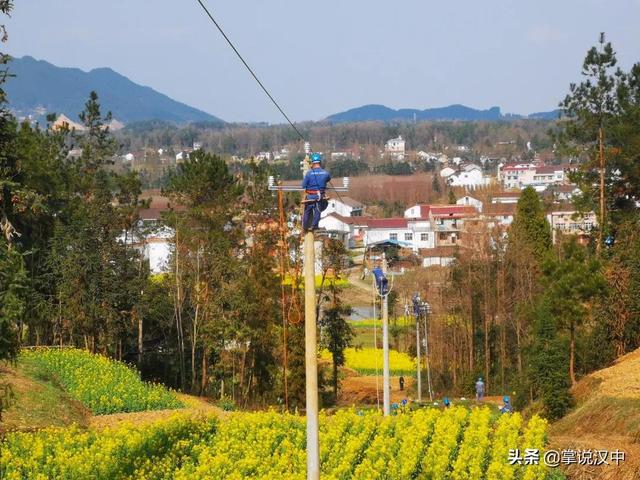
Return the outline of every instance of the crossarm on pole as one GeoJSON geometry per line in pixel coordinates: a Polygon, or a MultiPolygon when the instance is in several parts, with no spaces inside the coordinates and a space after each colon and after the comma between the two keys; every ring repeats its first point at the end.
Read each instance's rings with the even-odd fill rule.
{"type": "MultiPolygon", "coordinates": [[[[271,191],[279,191],[293,192],[298,191],[302,192],[306,190],[300,186],[290,185],[277,185],[273,176],[269,176],[268,181],[268,189],[271,191]]],[[[327,186],[325,190],[328,191],[347,192],[349,187],[349,177],[343,177],[343,186],[327,186]]]]}

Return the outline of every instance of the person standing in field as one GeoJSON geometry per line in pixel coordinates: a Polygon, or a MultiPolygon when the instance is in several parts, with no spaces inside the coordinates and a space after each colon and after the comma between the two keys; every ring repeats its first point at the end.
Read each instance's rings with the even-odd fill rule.
{"type": "Polygon", "coordinates": [[[476,401],[480,402],[483,399],[485,391],[485,385],[481,376],[480,378],[479,376],[478,380],[475,385],[476,391],[476,401]]]}
{"type": "Polygon", "coordinates": [[[399,379],[399,383],[400,391],[402,391],[404,390],[405,380],[403,376],[400,376],[399,379]]]}

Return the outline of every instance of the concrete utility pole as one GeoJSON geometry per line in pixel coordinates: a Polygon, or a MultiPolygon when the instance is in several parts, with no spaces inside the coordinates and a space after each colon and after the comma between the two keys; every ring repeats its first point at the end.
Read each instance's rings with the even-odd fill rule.
{"type": "Polygon", "coordinates": [[[433,393],[431,377],[430,366],[429,346],[428,341],[428,317],[431,312],[431,306],[426,302],[424,302],[424,328],[425,336],[424,334],[425,348],[426,366],[427,370],[428,388],[429,393],[430,401],[433,401],[433,393]]]}
{"type": "MultiPolygon", "coordinates": [[[[320,480],[319,431],[319,406],[318,388],[316,310],[315,277],[315,260],[314,233],[311,231],[304,234],[304,265],[303,269],[305,290],[305,355],[307,440],[306,444],[307,454],[307,480],[320,480]]],[[[269,190],[292,191],[304,192],[302,187],[275,185],[274,177],[269,177],[269,190]]],[[[309,156],[310,150],[307,143],[305,147],[306,157],[302,163],[303,177],[309,169],[309,156]]],[[[345,193],[348,189],[348,178],[344,177],[342,187],[333,187],[326,189],[345,193]]]]}
{"type": "MultiPolygon", "coordinates": [[[[382,295],[382,316],[383,338],[383,412],[384,416],[390,416],[390,383],[389,360],[389,342],[388,307],[388,293],[382,295]]],[[[382,270],[385,277],[387,273],[387,266],[386,253],[383,252],[382,257],[382,270]]]]}
{"type": "Polygon", "coordinates": [[[416,342],[417,364],[417,398],[418,402],[422,402],[422,396],[421,373],[421,357],[420,334],[420,329],[419,314],[415,315],[416,325],[416,342]]]}
{"type": "MultiPolygon", "coordinates": [[[[315,237],[313,231],[309,231],[304,234],[304,265],[303,269],[305,290],[305,369],[306,415],[307,425],[306,438],[307,460],[307,480],[319,480],[320,476],[319,441],[319,410],[318,387],[317,351],[316,307],[315,284],[315,237]]],[[[306,154],[302,168],[303,179],[310,167],[309,148],[305,145],[306,154]]]]}
{"type": "Polygon", "coordinates": [[[315,258],[314,233],[310,231],[305,234],[304,245],[305,311],[305,339],[306,393],[307,445],[307,480],[318,480],[320,476],[319,445],[319,422],[317,354],[316,321],[315,276],[315,258]]]}

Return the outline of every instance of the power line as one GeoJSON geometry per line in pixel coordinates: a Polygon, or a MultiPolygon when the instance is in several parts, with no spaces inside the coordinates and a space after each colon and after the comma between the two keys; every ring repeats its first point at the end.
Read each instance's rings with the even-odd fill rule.
{"type": "Polygon", "coordinates": [[[268,97],[284,117],[300,138],[305,142],[305,138],[300,131],[294,124],[289,117],[263,84],[256,74],[243,57],[233,43],[226,34],[222,28],[201,0],[197,0],[197,1],[218,30],[253,77],[268,97]]]}

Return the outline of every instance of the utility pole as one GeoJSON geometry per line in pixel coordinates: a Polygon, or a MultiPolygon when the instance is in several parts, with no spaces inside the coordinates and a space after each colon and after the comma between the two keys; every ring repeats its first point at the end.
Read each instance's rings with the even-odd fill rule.
{"type": "MultiPolygon", "coordinates": [[[[307,450],[307,480],[319,480],[320,476],[319,445],[319,423],[317,357],[315,279],[315,259],[314,236],[313,231],[305,232],[304,243],[305,325],[305,353],[306,397],[307,440],[306,444],[307,450]]],[[[306,159],[308,164],[308,155],[306,159]]]]}
{"type": "Polygon", "coordinates": [[[604,136],[602,123],[601,119],[598,133],[599,143],[598,155],[599,159],[599,178],[600,182],[599,189],[599,197],[600,219],[601,225],[600,225],[598,241],[596,247],[597,254],[600,255],[602,249],[606,219],[605,217],[606,213],[605,204],[605,167],[604,144],[604,136]]]}
{"type": "MultiPolygon", "coordinates": [[[[389,361],[389,336],[388,313],[388,293],[381,292],[382,294],[382,310],[383,342],[383,416],[390,416],[390,384],[389,361]]],[[[386,253],[383,251],[382,258],[382,270],[385,277],[387,273],[387,264],[386,253]]]]}
{"type": "Polygon", "coordinates": [[[430,303],[424,302],[424,328],[425,336],[424,334],[426,365],[427,370],[428,390],[431,403],[433,400],[433,393],[431,377],[430,366],[429,346],[428,341],[428,317],[431,312],[430,303]]]}
{"type": "MultiPolygon", "coordinates": [[[[315,260],[314,237],[313,231],[304,233],[304,268],[303,266],[305,293],[305,350],[306,402],[306,420],[307,434],[306,438],[307,460],[307,480],[320,480],[319,431],[319,418],[317,352],[316,307],[315,280],[315,260]]],[[[268,190],[281,191],[291,191],[304,192],[303,187],[276,185],[273,177],[269,177],[268,190]]],[[[305,143],[305,160],[301,162],[303,177],[309,169],[309,160],[310,147],[305,143]]],[[[349,179],[345,177],[343,181],[343,186],[327,188],[329,190],[347,192],[349,179]]]]}
{"type": "Polygon", "coordinates": [[[417,398],[418,402],[422,402],[422,396],[421,373],[421,358],[420,335],[420,329],[419,314],[414,314],[416,322],[416,342],[417,364],[417,398]]]}

